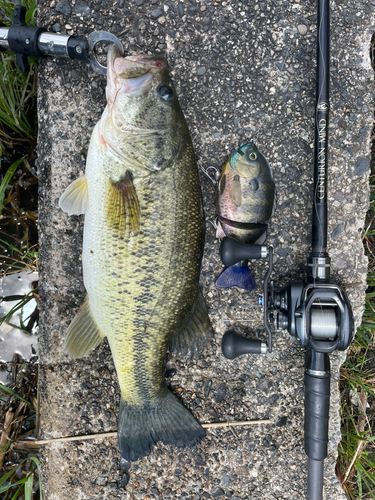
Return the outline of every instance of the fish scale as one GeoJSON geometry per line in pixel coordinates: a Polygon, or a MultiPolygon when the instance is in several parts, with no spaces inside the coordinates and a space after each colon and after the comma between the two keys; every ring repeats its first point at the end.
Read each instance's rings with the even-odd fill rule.
{"type": "Polygon", "coordinates": [[[167,347],[186,352],[197,347],[210,330],[210,323],[199,287],[199,277],[204,235],[204,219],[198,173],[190,137],[164,60],[141,56],[119,59],[112,47],[108,55],[109,64],[107,89],[108,105],[92,134],[87,160],[85,177],[72,183],[60,199],[60,206],[69,213],[85,213],[82,261],[85,287],[89,295],[69,327],[66,344],[68,352],[75,357],[83,356],[107,335],[117,372],[121,393],[118,433],[121,455],[128,460],[135,460],[149,453],[157,441],[180,446],[193,446],[204,436],[204,431],[191,414],[167,388],[163,373],[167,347]],[[162,86],[164,95],[172,94],[171,102],[163,102],[158,92],[162,86]],[[131,66],[132,84],[120,82],[127,76],[127,66],[131,66]],[[153,78],[144,78],[149,70],[153,78]]]}

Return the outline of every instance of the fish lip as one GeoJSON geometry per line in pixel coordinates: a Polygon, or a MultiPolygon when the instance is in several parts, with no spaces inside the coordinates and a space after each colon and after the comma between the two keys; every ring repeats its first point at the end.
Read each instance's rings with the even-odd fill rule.
{"type": "Polygon", "coordinates": [[[108,50],[107,61],[107,98],[109,105],[115,102],[118,93],[122,88],[121,93],[139,95],[148,89],[154,74],[164,70],[169,70],[168,64],[165,58],[161,56],[152,56],[140,54],[121,57],[118,47],[113,43],[108,50]]]}
{"type": "Polygon", "coordinates": [[[107,57],[108,75],[108,81],[112,80],[116,77],[119,77],[123,79],[129,79],[136,78],[150,72],[153,73],[160,71],[164,69],[168,70],[170,69],[166,59],[161,56],[153,56],[141,54],[122,57],[118,48],[114,43],[109,48],[107,57]],[[139,69],[139,75],[127,75],[127,70],[134,71],[135,67],[139,69]]]}

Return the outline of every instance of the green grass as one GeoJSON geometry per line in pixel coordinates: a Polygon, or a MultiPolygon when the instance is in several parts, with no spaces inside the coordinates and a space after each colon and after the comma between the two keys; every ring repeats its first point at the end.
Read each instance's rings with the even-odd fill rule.
{"type": "MultiPolygon", "coordinates": [[[[33,166],[36,132],[37,60],[29,57],[30,71],[27,75],[20,72],[15,62],[15,56],[9,51],[0,53],[0,168],[2,178],[0,184],[0,257],[1,265],[0,276],[16,272],[37,270],[38,258],[37,229],[37,180],[33,166]],[[17,155],[13,157],[13,150],[18,151],[17,155]]],[[[33,431],[36,408],[37,368],[35,361],[28,363],[19,363],[16,356],[12,364],[12,383],[7,385],[0,384],[0,421],[4,426],[7,421],[7,433],[10,439],[5,439],[0,450],[0,498],[6,500],[31,500],[42,499],[42,492],[38,459],[30,455],[30,450],[23,451],[14,447],[14,443],[30,435],[33,431]]],[[[9,322],[14,313],[21,310],[20,328],[28,332],[35,321],[22,316],[22,310],[26,303],[34,297],[38,290],[34,290],[24,296],[0,322],[9,322]]],[[[15,3],[8,0],[0,0],[0,22],[10,26],[15,3]]],[[[35,25],[36,0],[23,0],[23,4],[27,7],[26,22],[35,25]]]]}
{"type": "Polygon", "coordinates": [[[39,481],[39,499],[42,500],[42,492],[40,475],[39,460],[34,457],[30,457],[23,460],[9,471],[5,475],[0,478],[0,494],[4,494],[18,486],[19,486],[12,497],[11,496],[12,500],[16,500],[21,494],[23,490],[25,500],[32,500],[33,496],[34,477],[34,473],[32,472],[27,473],[26,477],[17,481],[17,472],[20,466],[21,466],[28,460],[32,460],[35,464],[37,469],[39,481]]]}
{"type": "Polygon", "coordinates": [[[4,254],[0,254],[0,262],[3,258],[2,267],[0,271],[0,276],[7,275],[23,271],[31,272],[38,270],[38,245],[36,244],[30,246],[28,240],[24,242],[13,237],[16,241],[15,245],[0,238],[0,250],[5,250],[4,254]]]}
{"type": "Polygon", "coordinates": [[[0,136],[2,141],[6,146],[10,146],[16,142],[32,142],[35,137],[35,125],[33,121],[34,116],[30,116],[31,110],[35,106],[36,92],[36,65],[35,60],[31,60],[31,71],[26,74],[20,72],[15,62],[14,56],[7,52],[0,52],[0,72],[1,76],[0,85],[0,136]]]}
{"type": "MultiPolygon", "coordinates": [[[[30,230],[36,236],[36,229],[37,211],[29,208],[32,195],[36,199],[36,183],[35,170],[30,165],[35,155],[34,151],[36,139],[36,120],[37,64],[35,58],[29,58],[30,64],[30,72],[26,74],[20,72],[15,62],[15,56],[10,51],[0,52],[0,169],[2,176],[0,187],[0,220],[1,226],[0,237],[7,240],[7,244],[18,248],[18,252],[0,243],[0,253],[6,253],[4,265],[2,269],[3,274],[13,268],[11,264],[12,259],[15,265],[14,269],[22,267],[20,261],[25,260],[23,256],[28,253],[31,244],[30,230]],[[19,152],[17,156],[13,156],[13,149],[19,152]],[[9,234],[3,232],[5,227],[9,234]]],[[[0,0],[0,22],[9,25],[14,9],[14,3],[7,0],[0,0]]],[[[26,21],[35,24],[36,0],[24,0],[24,4],[27,8],[26,21]]]]}
{"type": "Polygon", "coordinates": [[[38,459],[30,454],[30,450],[24,444],[22,449],[14,445],[20,439],[24,439],[31,435],[36,425],[37,389],[37,381],[38,373],[36,356],[28,363],[22,362],[16,357],[12,367],[12,382],[8,385],[0,384],[0,396],[1,400],[0,417],[4,429],[6,429],[5,439],[0,439],[0,469],[3,473],[0,478],[0,499],[5,500],[11,500],[15,499],[22,500],[42,498],[38,459]]]}
{"type": "MultiPolygon", "coordinates": [[[[0,139],[3,146],[0,156],[6,153],[6,147],[13,147],[14,143],[27,142],[33,142],[35,139],[35,132],[36,128],[35,121],[36,117],[35,112],[36,103],[35,103],[37,88],[37,58],[29,58],[30,66],[30,72],[26,74],[20,72],[16,64],[14,54],[9,51],[0,52],[0,139]]],[[[0,0],[0,22],[8,26],[11,24],[15,3],[8,0],[0,0]]],[[[23,0],[21,3],[27,7],[26,15],[25,19],[27,24],[35,25],[36,5],[36,0],[23,0]]]]}
{"type": "Polygon", "coordinates": [[[366,254],[369,259],[369,269],[367,280],[368,286],[362,323],[357,332],[349,351],[347,359],[342,367],[340,375],[341,410],[341,422],[342,440],[338,449],[337,473],[348,498],[352,500],[375,499],[375,436],[372,430],[375,426],[375,248],[374,244],[375,224],[375,185],[374,178],[371,178],[370,190],[371,188],[370,207],[367,219],[367,226],[363,234],[363,238],[366,254]]]}

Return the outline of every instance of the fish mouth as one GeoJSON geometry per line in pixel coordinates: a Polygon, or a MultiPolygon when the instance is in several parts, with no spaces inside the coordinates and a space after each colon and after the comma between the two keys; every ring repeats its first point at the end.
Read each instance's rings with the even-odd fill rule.
{"type": "Polygon", "coordinates": [[[139,95],[148,91],[150,86],[153,75],[163,70],[168,70],[169,66],[165,58],[160,56],[137,55],[121,57],[118,47],[113,43],[109,49],[107,57],[107,96],[110,102],[114,101],[119,90],[121,89],[121,93],[139,95]]]}

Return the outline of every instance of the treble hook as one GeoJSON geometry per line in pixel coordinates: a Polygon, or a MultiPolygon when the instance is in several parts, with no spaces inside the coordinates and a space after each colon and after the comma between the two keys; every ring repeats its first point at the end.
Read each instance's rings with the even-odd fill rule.
{"type": "Polygon", "coordinates": [[[200,167],[202,171],[210,180],[214,186],[216,186],[220,177],[220,171],[214,166],[209,166],[206,170],[203,166],[200,167]],[[209,170],[214,170],[214,177],[213,177],[209,174],[209,170]]]}

